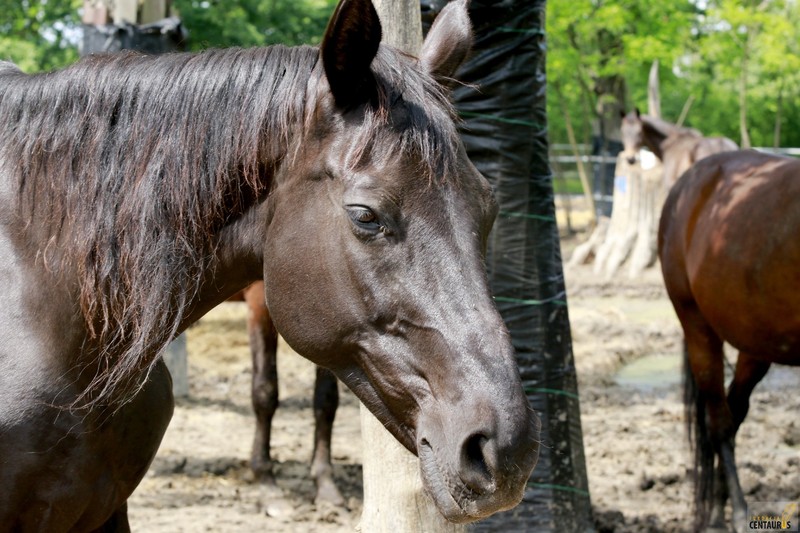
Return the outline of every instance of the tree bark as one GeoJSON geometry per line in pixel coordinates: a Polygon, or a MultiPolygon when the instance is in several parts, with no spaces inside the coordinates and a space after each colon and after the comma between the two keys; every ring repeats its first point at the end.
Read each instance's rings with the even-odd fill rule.
{"type": "MultiPolygon", "coordinates": [[[[363,470],[364,506],[359,529],[365,533],[395,533],[403,531],[423,531],[433,533],[461,533],[465,531],[463,526],[450,523],[440,513],[431,499],[424,490],[420,476],[418,459],[404,448],[362,404],[360,409],[363,450],[363,470]]],[[[372,0],[382,22],[383,42],[417,56],[422,47],[422,31],[420,5],[418,0],[372,0]]]]}
{"type": "Polygon", "coordinates": [[[784,81],[781,79],[778,95],[777,97],[775,121],[774,125],[773,144],[773,148],[779,148],[781,140],[781,127],[783,108],[783,99],[784,81]]]}
{"type": "Polygon", "coordinates": [[[658,60],[654,60],[649,73],[648,84],[648,115],[658,118],[661,118],[661,106],[659,80],[658,72],[659,64],[658,60]]]}
{"type": "Polygon", "coordinates": [[[590,210],[590,221],[592,226],[596,225],[597,221],[596,211],[592,188],[579,151],[570,116],[561,91],[560,87],[556,85],[554,87],[565,122],[565,126],[572,152],[576,160],[577,169],[587,203],[590,210]]]}
{"type": "Polygon", "coordinates": [[[422,45],[422,31],[420,5],[418,1],[406,0],[372,0],[374,4],[382,22],[383,34],[383,42],[413,55],[418,55],[422,45]]]}
{"type": "Polygon", "coordinates": [[[749,30],[746,36],[745,35],[741,66],[739,99],[740,109],[739,116],[741,141],[740,145],[742,149],[747,149],[752,148],[747,126],[747,105],[746,101],[747,83],[749,63],[750,45],[751,38],[749,30]]]}

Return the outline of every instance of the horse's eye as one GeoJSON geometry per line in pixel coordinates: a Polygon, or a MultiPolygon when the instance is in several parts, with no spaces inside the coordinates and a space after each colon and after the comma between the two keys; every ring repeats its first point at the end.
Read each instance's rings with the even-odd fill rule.
{"type": "Polygon", "coordinates": [[[373,212],[365,209],[366,210],[361,210],[356,213],[355,216],[357,222],[363,224],[368,224],[372,223],[377,222],[377,218],[373,212]]]}
{"type": "Polygon", "coordinates": [[[350,219],[358,225],[363,227],[378,226],[378,216],[368,207],[361,205],[352,205],[347,207],[347,212],[350,216],[350,219]]]}
{"type": "Polygon", "coordinates": [[[348,214],[352,221],[358,228],[372,232],[382,230],[377,215],[372,210],[367,207],[359,205],[354,205],[352,206],[347,206],[348,214]]]}

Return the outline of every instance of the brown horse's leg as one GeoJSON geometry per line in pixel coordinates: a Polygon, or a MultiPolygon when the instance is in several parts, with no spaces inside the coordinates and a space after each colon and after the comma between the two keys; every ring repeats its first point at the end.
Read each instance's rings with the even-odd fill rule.
{"type": "Polygon", "coordinates": [[[344,499],[333,480],[331,458],[331,448],[332,428],[339,401],[338,387],[336,377],[327,369],[317,367],[314,399],[315,437],[311,468],[311,472],[317,486],[316,502],[325,501],[338,505],[344,505],[344,499]]]}
{"type": "Polygon", "coordinates": [[[130,533],[131,530],[129,525],[127,511],[127,503],[125,503],[99,528],[92,533],[130,533]]]}
{"type": "Polygon", "coordinates": [[[733,510],[734,526],[742,524],[746,514],[746,503],[738,479],[734,456],[736,432],[746,416],[749,409],[749,398],[754,388],[766,374],[770,367],[770,363],[756,359],[741,351],[737,360],[735,373],[728,392],[728,403],[730,407],[732,419],[732,433],[721,445],[721,459],[717,469],[716,477],[717,481],[717,490],[715,494],[715,504],[712,514],[712,524],[717,523],[724,524],[724,508],[726,500],[730,495],[733,510]]]}
{"type": "MultiPolygon", "coordinates": [[[[687,365],[685,378],[687,413],[690,432],[694,434],[695,468],[695,503],[697,515],[697,529],[703,528],[708,524],[709,512],[714,500],[716,481],[714,463],[721,450],[721,446],[732,434],[732,419],[725,392],[724,379],[724,358],[722,340],[707,324],[694,305],[683,307],[675,306],[684,329],[687,365]]],[[[712,522],[713,526],[721,525],[712,522]]]]}
{"type": "Polygon", "coordinates": [[[276,363],[277,342],[278,337],[265,303],[263,283],[255,283],[246,289],[244,294],[249,310],[248,327],[253,364],[252,385],[252,403],[256,419],[256,427],[251,458],[251,467],[257,479],[274,484],[274,480],[270,452],[270,440],[272,419],[278,406],[278,379],[276,363]]]}

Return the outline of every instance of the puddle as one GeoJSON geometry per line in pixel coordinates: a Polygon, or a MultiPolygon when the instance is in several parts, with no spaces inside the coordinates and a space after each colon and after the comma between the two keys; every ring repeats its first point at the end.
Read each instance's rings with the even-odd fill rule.
{"type": "Polygon", "coordinates": [[[644,391],[651,391],[658,388],[669,388],[681,386],[682,357],[674,354],[654,354],[642,357],[624,366],[615,376],[615,382],[620,385],[644,391]]]}
{"type": "MultiPolygon", "coordinates": [[[[642,391],[651,391],[655,389],[681,386],[682,381],[682,356],[675,354],[655,354],[644,356],[624,366],[615,376],[615,382],[619,385],[633,388],[642,391]]],[[[800,387],[800,367],[792,367],[773,364],[766,376],[758,385],[757,390],[771,390],[794,389],[800,387]]],[[[729,359],[731,365],[726,365],[725,372],[726,386],[730,383],[735,357],[729,359]]]]}

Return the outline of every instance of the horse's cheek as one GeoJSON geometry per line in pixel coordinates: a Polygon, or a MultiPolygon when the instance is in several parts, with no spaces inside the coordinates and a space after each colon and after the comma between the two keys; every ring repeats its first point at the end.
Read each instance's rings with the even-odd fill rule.
{"type": "MultiPolygon", "coordinates": [[[[305,229],[306,225],[288,223],[279,231],[272,231],[264,248],[264,277],[269,310],[278,331],[294,350],[319,364],[332,351],[337,327],[335,286],[323,266],[328,254],[318,235],[311,234],[305,229]]],[[[276,219],[273,224],[282,222],[276,219]]]]}

